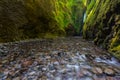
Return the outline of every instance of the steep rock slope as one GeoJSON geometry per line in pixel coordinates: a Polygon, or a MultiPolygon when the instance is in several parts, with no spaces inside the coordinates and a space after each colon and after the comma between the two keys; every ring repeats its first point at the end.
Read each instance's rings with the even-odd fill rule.
{"type": "Polygon", "coordinates": [[[55,34],[55,36],[64,34],[64,32],[58,25],[56,21],[53,17],[54,17],[54,15],[53,13],[55,9],[54,4],[55,6],[55,1],[53,0],[21,0],[1,0],[0,3],[0,42],[4,42],[15,41],[26,39],[33,38],[46,37],[52,37],[52,34],[55,34]]]}
{"type": "Polygon", "coordinates": [[[118,0],[96,0],[95,3],[95,4],[88,15],[83,28],[83,37],[87,39],[94,39],[94,42],[95,44],[100,46],[104,48],[109,50],[111,52],[117,57],[120,58],[120,1],[118,0]]]}

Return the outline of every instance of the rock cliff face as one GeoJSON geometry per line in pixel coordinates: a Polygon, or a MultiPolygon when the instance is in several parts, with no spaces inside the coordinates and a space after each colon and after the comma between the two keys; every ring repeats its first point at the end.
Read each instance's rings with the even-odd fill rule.
{"type": "Polygon", "coordinates": [[[84,10],[85,6],[83,4],[82,0],[10,0],[0,0],[0,42],[5,42],[16,41],[25,39],[38,38],[53,38],[59,36],[66,36],[79,35],[82,31],[83,21],[84,10]]]}
{"type": "Polygon", "coordinates": [[[0,42],[10,41],[14,39],[13,38],[16,40],[18,40],[21,36],[22,38],[22,34],[19,34],[22,32],[18,31],[18,28],[25,24],[26,22],[27,24],[26,14],[25,16],[25,11],[26,11],[24,7],[21,3],[21,2],[14,0],[9,1],[11,0],[0,0],[0,42]]]}
{"type": "Polygon", "coordinates": [[[47,37],[45,36],[50,37],[59,35],[59,36],[64,34],[63,30],[57,25],[57,23],[53,17],[54,17],[53,11],[56,10],[54,8],[55,1],[53,0],[0,0],[0,42],[5,42],[21,40],[26,39],[34,38],[47,37]],[[55,35],[52,35],[53,34],[55,35]]]}
{"type": "Polygon", "coordinates": [[[104,48],[109,50],[111,52],[117,57],[120,58],[120,0],[96,0],[95,4],[88,15],[83,28],[83,37],[87,39],[93,39],[95,44],[100,46],[104,48]]]}

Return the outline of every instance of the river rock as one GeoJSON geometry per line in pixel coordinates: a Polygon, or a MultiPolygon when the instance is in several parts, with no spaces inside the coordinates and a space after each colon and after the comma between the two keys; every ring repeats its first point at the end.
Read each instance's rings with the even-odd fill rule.
{"type": "Polygon", "coordinates": [[[94,67],[93,69],[92,67],[92,72],[95,74],[102,74],[103,72],[101,68],[99,67],[94,67]]]}
{"type": "Polygon", "coordinates": [[[52,64],[57,65],[59,65],[59,63],[60,62],[56,61],[52,64]]]}
{"type": "Polygon", "coordinates": [[[55,68],[53,65],[49,65],[49,70],[54,70],[55,68]]]}
{"type": "Polygon", "coordinates": [[[97,77],[93,79],[96,80],[106,80],[106,78],[102,77],[101,78],[97,77]]]}
{"type": "Polygon", "coordinates": [[[33,75],[32,76],[36,74],[36,72],[34,71],[32,72],[30,72],[29,75],[33,75]]]}
{"type": "Polygon", "coordinates": [[[80,78],[79,80],[94,80],[90,77],[82,77],[84,78],[80,78]]]}
{"type": "Polygon", "coordinates": [[[58,76],[57,78],[56,76],[54,80],[62,80],[61,77],[58,76]]]}
{"type": "Polygon", "coordinates": [[[22,63],[22,67],[27,67],[31,65],[32,65],[32,61],[28,60],[27,61],[23,61],[22,63]]]}
{"type": "Polygon", "coordinates": [[[42,71],[46,71],[48,69],[46,68],[42,68],[42,71]]]}
{"type": "Polygon", "coordinates": [[[115,71],[113,71],[113,70],[109,68],[105,68],[104,73],[108,75],[115,75],[115,71]]]}
{"type": "Polygon", "coordinates": [[[21,68],[21,64],[15,64],[15,68],[20,69],[21,68]]]}
{"type": "MultiPolygon", "coordinates": [[[[111,62],[109,59],[103,59],[99,57],[100,55],[97,55],[94,52],[94,48],[90,48],[93,46],[85,46],[83,45],[86,44],[87,43],[80,43],[82,46],[77,46],[73,43],[68,42],[68,40],[67,39],[68,44],[67,44],[69,47],[69,44],[71,48],[62,49],[63,47],[59,49],[54,53],[52,52],[56,50],[56,48],[54,47],[59,47],[62,43],[59,44],[54,46],[44,46],[38,48],[38,49],[41,48],[41,50],[39,50],[39,54],[37,51],[32,51],[36,54],[33,54],[33,53],[29,55],[29,54],[31,50],[29,50],[33,48],[33,46],[31,46],[27,51],[26,48],[24,49],[26,54],[21,55],[17,57],[15,57],[14,61],[10,61],[9,58],[0,58],[0,65],[2,65],[0,68],[0,80],[19,80],[20,77],[20,80],[113,80],[120,80],[120,78],[119,77],[115,79],[114,76],[109,75],[111,74],[115,74],[116,71],[116,75],[119,76],[119,72],[120,72],[119,68],[119,64],[117,64],[119,62],[114,61],[111,62]],[[81,49],[84,46],[87,49],[87,50],[84,51],[81,50],[81,49]],[[4,60],[8,60],[8,62],[2,63],[4,60]],[[97,61],[93,61],[98,57],[98,63],[97,61]],[[113,64],[113,62],[116,63],[117,65],[117,66],[113,64]],[[27,53],[26,53],[28,50],[30,51],[27,53]],[[90,49],[92,50],[88,51],[90,49]],[[60,54],[57,53],[60,52],[60,54]],[[93,76],[95,75],[96,77],[93,76]],[[53,47],[53,49],[51,48],[53,47]],[[7,64],[5,63],[9,63],[7,64]],[[79,49],[80,47],[80,50],[79,49]],[[60,57],[61,56],[63,57],[60,57]],[[109,69],[111,70],[108,70],[109,69]],[[7,79],[8,78],[10,79],[7,79]]],[[[37,45],[35,44],[36,47],[41,45],[37,45]]],[[[76,41],[79,42],[80,40],[76,41]]],[[[53,45],[55,44],[54,43],[52,43],[53,45]]],[[[24,47],[22,47],[20,48],[24,48],[24,47]]],[[[28,45],[27,48],[29,47],[28,45]]],[[[102,50],[101,52],[102,54],[102,50]]],[[[102,55],[101,53],[101,57],[102,55]]]]}
{"type": "Polygon", "coordinates": [[[92,73],[90,72],[86,69],[81,69],[83,70],[80,70],[79,76],[81,77],[86,76],[92,76],[92,73]]]}
{"type": "Polygon", "coordinates": [[[3,60],[2,63],[3,64],[8,63],[6,62],[10,62],[7,60],[3,60]]]}
{"type": "Polygon", "coordinates": [[[107,77],[106,80],[115,80],[115,78],[113,77],[107,77]]]}
{"type": "Polygon", "coordinates": [[[14,78],[12,79],[14,80],[21,80],[20,77],[16,77],[14,78]]]}

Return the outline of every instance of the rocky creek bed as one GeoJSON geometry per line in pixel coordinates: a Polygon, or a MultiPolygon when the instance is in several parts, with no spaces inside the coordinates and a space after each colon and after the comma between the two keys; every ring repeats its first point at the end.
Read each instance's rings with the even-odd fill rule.
{"type": "Polygon", "coordinates": [[[35,40],[19,42],[10,43],[0,44],[0,80],[120,80],[120,63],[117,59],[112,56],[106,51],[99,48],[94,45],[93,44],[93,43],[89,41],[89,42],[79,37],[74,37],[70,38],[66,38],[48,39],[35,40]]]}

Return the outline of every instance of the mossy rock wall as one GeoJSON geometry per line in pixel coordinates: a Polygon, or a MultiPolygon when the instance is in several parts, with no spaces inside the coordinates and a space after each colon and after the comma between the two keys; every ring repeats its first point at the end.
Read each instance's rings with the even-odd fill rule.
{"type": "Polygon", "coordinates": [[[54,14],[53,13],[55,9],[55,1],[53,0],[0,0],[0,42],[8,42],[21,40],[25,39],[38,38],[49,38],[59,36],[64,36],[65,34],[64,30],[59,26],[57,22],[54,18],[54,14]]]}
{"type": "Polygon", "coordinates": [[[0,42],[8,42],[21,40],[25,39],[44,38],[51,38],[64,36],[68,36],[79,35],[82,31],[83,21],[83,17],[85,9],[85,6],[82,4],[87,1],[86,0],[82,1],[83,0],[0,0],[0,42]]]}
{"type": "Polygon", "coordinates": [[[117,57],[120,58],[120,0],[96,0],[95,4],[87,16],[83,29],[83,37],[87,39],[93,39],[95,44],[100,46],[106,49],[107,49],[117,57]]]}

